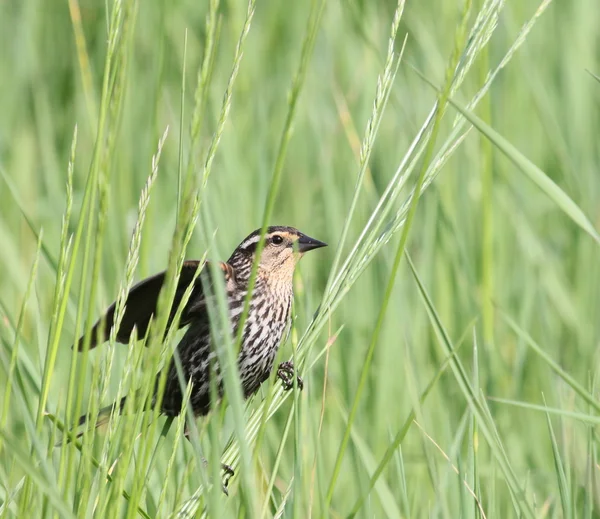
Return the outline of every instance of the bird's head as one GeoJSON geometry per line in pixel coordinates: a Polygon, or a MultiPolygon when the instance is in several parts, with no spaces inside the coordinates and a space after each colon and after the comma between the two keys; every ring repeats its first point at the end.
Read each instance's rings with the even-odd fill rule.
{"type": "MultiPolygon", "coordinates": [[[[292,227],[278,226],[272,226],[267,228],[264,245],[259,262],[259,274],[269,277],[274,277],[282,281],[287,280],[291,281],[294,269],[299,259],[308,251],[326,246],[327,244],[306,235],[292,227]]],[[[240,277],[249,277],[251,269],[256,257],[257,249],[262,229],[257,229],[244,239],[234,252],[228,261],[240,277]]]]}

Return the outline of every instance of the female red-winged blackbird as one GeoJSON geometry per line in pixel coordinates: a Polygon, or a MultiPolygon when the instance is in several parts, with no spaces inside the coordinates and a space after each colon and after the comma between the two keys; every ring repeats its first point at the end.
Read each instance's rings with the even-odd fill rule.
{"type": "MultiPolygon", "coordinates": [[[[258,263],[258,272],[242,337],[242,343],[238,361],[240,379],[245,399],[254,394],[271,373],[275,356],[291,319],[290,313],[293,295],[293,272],[299,258],[307,251],[326,246],[324,242],[308,237],[293,227],[273,226],[267,229],[264,248],[258,263]]],[[[167,326],[168,331],[186,289],[194,282],[191,295],[181,314],[179,327],[190,325],[177,347],[185,380],[192,383],[190,404],[196,416],[207,414],[210,408],[210,366],[214,361],[217,375],[217,386],[222,394],[222,379],[211,342],[211,333],[205,292],[209,293],[210,271],[207,267],[196,277],[199,261],[185,261],[181,271],[167,326]]],[[[249,235],[235,250],[227,262],[218,264],[224,275],[233,337],[237,335],[260,233],[260,228],[249,235]]],[[[128,343],[132,332],[135,327],[139,338],[145,336],[156,307],[165,276],[163,272],[140,282],[132,288],[127,297],[124,316],[115,337],[118,342],[128,343]]],[[[174,359],[169,365],[161,409],[162,413],[171,417],[180,414],[183,395],[174,359]]],[[[90,349],[107,340],[114,322],[116,303],[112,303],[102,318],[92,327],[90,349]],[[101,328],[105,333],[99,336],[101,328]]],[[[289,361],[279,365],[278,374],[287,390],[293,386],[294,367],[289,361]]],[[[124,409],[125,396],[119,403],[108,408],[124,409]]],[[[83,336],[76,344],[79,350],[83,349],[83,336]]],[[[111,414],[104,412],[104,418],[95,425],[99,425],[111,414]]],[[[87,414],[80,418],[80,425],[87,421],[87,414]]],[[[303,384],[298,377],[299,388],[303,384]]]]}

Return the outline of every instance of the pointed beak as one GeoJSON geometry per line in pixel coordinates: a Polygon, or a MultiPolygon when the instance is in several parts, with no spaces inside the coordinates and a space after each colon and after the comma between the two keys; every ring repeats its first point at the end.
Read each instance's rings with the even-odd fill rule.
{"type": "Polygon", "coordinates": [[[323,242],[318,240],[302,234],[297,241],[297,248],[300,253],[304,253],[309,251],[315,249],[327,246],[327,244],[323,242]]]}

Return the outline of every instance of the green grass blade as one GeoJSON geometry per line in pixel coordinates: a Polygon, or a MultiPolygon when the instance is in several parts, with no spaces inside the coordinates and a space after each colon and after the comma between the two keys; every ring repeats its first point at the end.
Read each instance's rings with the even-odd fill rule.
{"type": "MultiPolygon", "coordinates": [[[[376,482],[374,487],[386,516],[391,518],[396,517],[403,517],[396,501],[396,496],[387,483],[383,478],[379,477],[376,482]]],[[[372,477],[373,472],[377,467],[376,460],[367,443],[354,428],[351,433],[352,441],[356,447],[362,462],[367,473],[372,477]]]]}
{"type": "Polygon", "coordinates": [[[502,317],[514,332],[523,339],[525,344],[531,348],[538,356],[542,358],[551,369],[558,375],[583,399],[596,411],[600,413],[600,404],[595,397],[588,392],[574,377],[570,375],[540,347],[528,333],[524,330],[509,316],[505,312],[501,312],[502,317]]]}
{"type": "Polygon", "coordinates": [[[553,455],[561,502],[563,514],[563,517],[568,518],[573,517],[572,512],[571,494],[568,482],[566,477],[564,464],[561,458],[560,452],[549,413],[546,413],[547,423],[551,441],[553,455]]]}
{"type": "Polygon", "coordinates": [[[43,494],[47,497],[58,512],[60,512],[61,516],[67,518],[75,518],[72,512],[67,505],[62,499],[57,489],[41,475],[39,471],[31,462],[31,457],[19,447],[17,440],[6,434],[5,430],[0,430],[0,436],[2,436],[5,444],[9,446],[12,454],[15,460],[19,465],[27,474],[30,479],[43,494]]]}
{"type": "Polygon", "coordinates": [[[534,518],[534,514],[530,504],[527,500],[523,490],[505,453],[498,440],[494,423],[488,419],[487,411],[475,394],[463,366],[458,357],[454,355],[455,349],[432,303],[430,298],[417,273],[410,256],[407,255],[408,262],[431,321],[440,344],[443,348],[446,355],[450,355],[450,363],[456,382],[473,413],[477,417],[479,428],[488,443],[491,451],[501,468],[511,491],[516,500],[517,506],[524,517],[534,518]]]}
{"type": "Polygon", "coordinates": [[[542,405],[525,402],[516,401],[508,399],[493,397],[488,397],[488,400],[498,403],[546,413],[548,415],[557,415],[562,417],[571,418],[591,425],[600,424],[600,417],[590,414],[572,411],[560,408],[553,408],[542,405]]]}
{"type": "MultiPolygon", "coordinates": [[[[537,166],[528,159],[507,140],[472,112],[456,101],[449,97],[448,102],[488,139],[518,168],[534,183],[575,223],[593,238],[600,245],[600,235],[588,218],[578,205],[551,179],[537,166]]],[[[423,79],[433,86],[424,76],[420,74],[423,79]]]]}

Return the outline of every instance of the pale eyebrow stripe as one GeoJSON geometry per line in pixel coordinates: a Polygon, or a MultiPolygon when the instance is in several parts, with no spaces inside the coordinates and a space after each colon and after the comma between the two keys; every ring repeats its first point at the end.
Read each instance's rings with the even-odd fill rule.
{"type": "MultiPolygon", "coordinates": [[[[258,243],[260,236],[261,235],[256,235],[249,238],[242,243],[240,247],[244,249],[246,249],[251,245],[258,243]]],[[[267,234],[266,236],[265,234],[265,240],[269,238],[271,234],[267,234]]]]}

